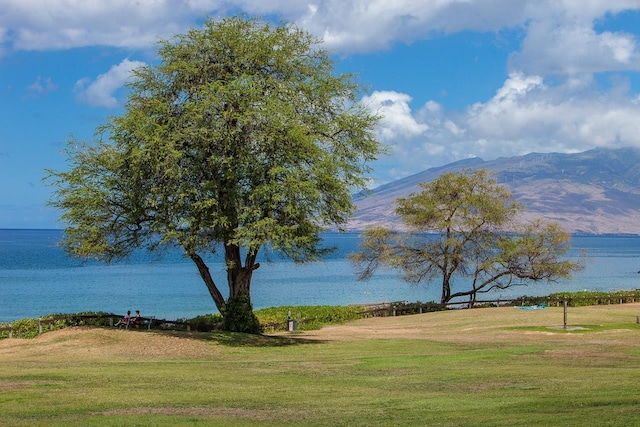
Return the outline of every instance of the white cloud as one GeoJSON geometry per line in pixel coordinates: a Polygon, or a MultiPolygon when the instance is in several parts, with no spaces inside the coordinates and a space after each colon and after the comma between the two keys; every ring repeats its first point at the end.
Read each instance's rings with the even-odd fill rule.
{"type": "Polygon", "coordinates": [[[521,0],[445,0],[418,2],[414,0],[297,0],[136,0],[82,0],[1,0],[3,4],[0,16],[0,39],[3,50],[48,50],[100,45],[141,49],[151,48],[156,40],[183,32],[207,16],[222,16],[239,11],[289,20],[323,38],[327,47],[343,53],[369,52],[388,48],[398,42],[408,43],[463,31],[496,32],[506,29],[522,28],[526,33],[520,51],[512,55],[511,70],[537,75],[570,74],[640,69],[640,49],[634,35],[608,32],[597,33],[594,29],[595,21],[624,10],[640,8],[639,0],[521,0]]]}
{"type": "Polygon", "coordinates": [[[493,31],[524,26],[529,22],[544,22],[555,16],[563,22],[579,22],[587,24],[608,14],[631,8],[640,8],[637,0],[565,0],[521,0],[444,0],[417,2],[413,0],[296,0],[136,0],[82,0],[2,0],[3,6],[0,15],[0,29],[4,29],[4,41],[17,50],[61,49],[81,46],[100,45],[141,48],[147,47],[159,37],[166,37],[189,28],[193,22],[208,16],[223,16],[241,11],[252,14],[282,18],[296,23],[323,38],[328,46],[342,52],[366,52],[385,48],[397,42],[408,42],[463,31],[493,31]]]}
{"type": "Polygon", "coordinates": [[[0,27],[7,28],[4,39],[5,45],[9,44],[13,50],[48,50],[100,45],[121,47],[148,48],[160,37],[167,37],[177,32],[182,32],[189,27],[188,21],[199,11],[190,9],[190,1],[154,0],[112,0],[108,1],[96,0],[46,0],[2,0],[2,13],[0,13],[0,27]]]}
{"type": "Polygon", "coordinates": [[[48,77],[44,79],[40,76],[38,76],[35,82],[27,87],[27,97],[38,97],[44,95],[48,93],[56,90],[58,86],[53,83],[52,79],[48,77]]]}
{"type": "Polygon", "coordinates": [[[530,73],[546,75],[572,75],[582,73],[594,73],[608,71],[620,71],[627,70],[640,71],[640,48],[634,35],[608,32],[596,33],[591,23],[586,24],[576,23],[572,25],[556,24],[551,21],[531,23],[526,37],[523,42],[521,51],[513,55],[511,61],[511,68],[530,73]]]}
{"type": "Polygon", "coordinates": [[[362,103],[368,107],[371,111],[381,116],[381,122],[379,138],[384,142],[389,143],[397,143],[411,139],[422,134],[428,129],[428,125],[418,123],[411,114],[411,109],[409,105],[411,101],[411,96],[391,91],[377,91],[363,98],[362,103]]]}
{"type": "Polygon", "coordinates": [[[503,28],[518,25],[526,20],[527,2],[506,0],[471,1],[445,0],[425,2],[416,2],[412,0],[375,0],[365,1],[324,0],[316,2],[308,9],[306,14],[295,19],[301,26],[322,37],[328,47],[344,52],[365,52],[387,48],[397,42],[410,43],[416,40],[426,39],[445,33],[452,33],[465,30],[480,31],[497,31],[503,28]]]}
{"type": "MultiPolygon", "coordinates": [[[[382,159],[380,165],[395,165],[385,176],[380,174],[378,184],[450,162],[474,156],[490,159],[502,156],[512,156],[535,152],[577,152],[597,147],[610,147],[615,148],[631,146],[640,147],[640,96],[629,92],[623,80],[607,92],[599,92],[593,88],[594,82],[587,76],[583,82],[576,78],[559,85],[547,85],[541,77],[515,73],[509,77],[490,100],[470,106],[466,111],[459,113],[446,111],[432,101],[427,102],[422,108],[415,111],[406,108],[394,110],[395,120],[382,120],[380,134],[385,135],[397,134],[395,127],[400,116],[404,122],[413,123],[412,128],[423,130],[404,137],[401,144],[397,144],[391,158],[382,159]]],[[[394,100],[410,100],[408,95],[394,93],[394,100]]]]}
{"type": "Polygon", "coordinates": [[[116,91],[122,87],[131,77],[131,70],[145,65],[145,63],[137,61],[131,61],[125,58],[120,64],[112,66],[108,72],[100,75],[93,81],[87,78],[77,81],[75,87],[78,100],[83,103],[96,107],[113,108],[117,108],[119,103],[115,96],[116,91]]]}
{"type": "Polygon", "coordinates": [[[640,122],[636,119],[640,114],[640,108],[633,101],[633,96],[627,92],[627,86],[615,87],[608,92],[598,94],[596,90],[585,90],[584,85],[576,85],[573,81],[570,85],[545,86],[540,78],[515,74],[510,76],[495,97],[485,103],[477,104],[470,108],[464,118],[464,126],[470,134],[499,143],[511,143],[514,153],[536,151],[534,148],[556,149],[562,152],[572,148],[579,149],[597,146],[640,146],[640,122]],[[520,89],[514,91],[513,86],[520,89]]]}
{"type": "Polygon", "coordinates": [[[292,20],[306,13],[308,6],[305,1],[273,0],[135,0],[0,0],[0,41],[6,50],[41,50],[64,49],[89,46],[105,46],[150,49],[159,38],[166,39],[177,33],[183,33],[208,16],[215,17],[243,11],[250,14],[263,15],[273,14],[292,20]]]}

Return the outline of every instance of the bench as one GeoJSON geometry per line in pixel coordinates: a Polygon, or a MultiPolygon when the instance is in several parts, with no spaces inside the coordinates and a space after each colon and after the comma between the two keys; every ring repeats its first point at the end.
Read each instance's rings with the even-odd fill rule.
{"type": "Polygon", "coordinates": [[[130,329],[133,325],[137,328],[138,328],[142,325],[147,325],[147,330],[150,330],[154,320],[155,320],[155,316],[151,316],[153,317],[141,317],[137,319],[134,317],[130,318],[128,322],[125,326],[126,329],[130,329]],[[139,322],[136,321],[139,320],[139,322]]]}
{"type": "MultiPolygon", "coordinates": [[[[114,319],[121,320],[124,316],[112,314],[84,315],[73,315],[57,316],[46,318],[38,318],[38,334],[43,334],[43,325],[49,324],[49,329],[53,331],[54,322],[58,320],[64,320],[68,323],[82,324],[87,319],[103,319],[108,318],[110,326],[114,327],[114,319]]],[[[156,319],[154,315],[150,317],[140,317],[139,325],[135,323],[135,317],[132,317],[126,325],[124,325],[127,330],[134,326],[138,328],[146,325],[148,331],[155,325],[162,329],[166,329],[166,325],[173,325],[177,327],[184,327],[189,333],[191,330],[191,323],[176,320],[156,319]]],[[[12,338],[12,326],[0,328],[0,331],[9,331],[12,338]]]]}

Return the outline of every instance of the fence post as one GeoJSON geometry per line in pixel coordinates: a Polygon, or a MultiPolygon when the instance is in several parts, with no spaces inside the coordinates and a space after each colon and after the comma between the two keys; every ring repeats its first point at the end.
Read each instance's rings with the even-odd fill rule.
{"type": "Polygon", "coordinates": [[[38,334],[42,334],[43,333],[42,328],[41,318],[38,318],[38,334]]]}
{"type": "Polygon", "coordinates": [[[564,310],[564,329],[567,329],[567,299],[563,300],[564,310]]]}

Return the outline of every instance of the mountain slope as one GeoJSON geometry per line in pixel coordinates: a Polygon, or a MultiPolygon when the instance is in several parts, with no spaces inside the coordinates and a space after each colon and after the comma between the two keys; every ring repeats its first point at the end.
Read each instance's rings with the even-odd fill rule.
{"type": "Polygon", "coordinates": [[[396,199],[419,191],[418,182],[428,182],[447,172],[461,171],[467,169],[487,169],[495,172],[499,183],[505,185],[511,192],[515,200],[524,204],[526,208],[523,217],[527,219],[538,218],[559,222],[568,232],[584,234],[640,234],[640,150],[633,148],[617,149],[597,149],[575,154],[548,153],[544,154],[534,153],[522,156],[485,161],[479,158],[469,159],[430,169],[376,188],[366,195],[359,195],[354,199],[358,210],[347,227],[351,230],[358,230],[374,225],[381,225],[401,229],[402,224],[394,213],[396,199]]]}

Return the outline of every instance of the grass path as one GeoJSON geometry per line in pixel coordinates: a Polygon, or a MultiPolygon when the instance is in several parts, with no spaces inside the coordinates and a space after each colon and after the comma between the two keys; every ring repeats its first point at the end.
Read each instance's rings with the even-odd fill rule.
{"type": "Polygon", "coordinates": [[[47,333],[33,340],[8,339],[0,341],[0,426],[45,426],[268,425],[362,425],[443,425],[447,426],[554,425],[640,426],[640,326],[636,322],[640,304],[568,308],[569,331],[562,330],[563,308],[525,311],[510,307],[448,311],[401,317],[364,319],[315,331],[257,337],[240,334],[178,333],[75,328],[47,333]]]}

